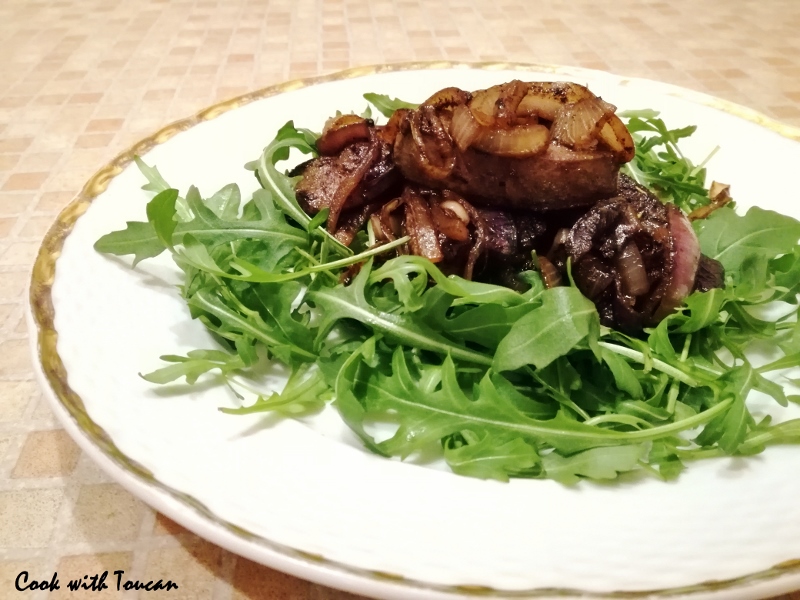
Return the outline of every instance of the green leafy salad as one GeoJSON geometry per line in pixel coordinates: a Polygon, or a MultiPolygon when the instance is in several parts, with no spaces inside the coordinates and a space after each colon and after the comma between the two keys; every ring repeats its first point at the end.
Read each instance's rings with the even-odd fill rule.
{"type": "MultiPolygon", "coordinates": [[[[676,142],[694,132],[694,126],[670,131],[654,110],[624,113],[638,148],[628,174],[687,213],[710,206],[707,217],[693,221],[703,254],[725,266],[725,288],[690,294],[682,308],[636,338],[600,325],[597,309],[573,284],[547,289],[538,271],[522,272],[527,292],[445,275],[428,259],[394,252],[408,237],[377,245],[371,227],[364,228],[346,248],[325,230],[326,210],[311,218],[300,207],[293,192],[297,180],[280,167],[293,151],[314,156],[316,134],[287,122],[257,160],[247,165],[262,186],[245,202],[234,183],[205,198],[192,186],[182,195],[168,184],[156,168],[136,159],[153,197],[146,206],[146,219],[101,237],[94,246],[98,252],[133,256],[133,265],[168,251],[185,276],[180,291],[190,310],[221,342],[218,348],[193,350],[185,356],[164,355],[165,366],[142,377],[158,385],[214,377],[239,397],[248,376],[269,360],[285,363],[291,372],[284,389],[261,391],[254,402],[222,412],[233,414],[272,412],[294,417],[321,411],[329,402],[368,449],[385,457],[438,456],[457,474],[503,480],[513,477],[548,478],[571,484],[582,478],[605,480],[636,470],[667,480],[677,478],[688,461],[704,458],[754,455],[771,445],[800,442],[800,419],[773,423],[770,416],[754,417],[746,401],[752,391],[764,393],[782,406],[800,399],[784,392],[784,384],[796,382],[774,372],[800,365],[800,328],[797,317],[800,282],[800,221],[756,206],[739,215],[731,205],[716,207],[706,187],[706,172],[681,154],[676,142]],[[374,423],[389,423],[397,429],[388,439],[376,439],[374,423]],[[775,359],[763,364],[764,349],[775,359]]],[[[379,95],[366,96],[386,116],[404,104],[379,95]]]]}

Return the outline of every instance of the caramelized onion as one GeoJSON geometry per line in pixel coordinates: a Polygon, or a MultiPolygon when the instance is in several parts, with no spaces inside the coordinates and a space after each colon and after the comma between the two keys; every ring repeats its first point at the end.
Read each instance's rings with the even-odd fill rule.
{"type": "Polygon", "coordinates": [[[435,263],[440,262],[444,257],[442,251],[427,202],[417,194],[407,188],[402,197],[405,208],[405,224],[406,234],[410,236],[409,246],[414,255],[421,256],[435,263]]]}
{"type": "Polygon", "coordinates": [[[565,228],[561,228],[557,232],[549,250],[546,255],[547,259],[559,267],[565,267],[567,260],[567,249],[566,245],[569,239],[569,229],[565,228]]]}
{"type": "Polygon", "coordinates": [[[440,204],[434,201],[430,203],[431,214],[434,222],[438,230],[448,238],[460,242],[466,242],[469,238],[469,231],[465,223],[452,212],[444,207],[444,203],[440,204]]]}
{"type": "Polygon", "coordinates": [[[557,231],[547,256],[551,261],[554,256],[562,252],[569,238],[569,228],[562,228],[557,231]]]}
{"type": "Polygon", "coordinates": [[[348,114],[326,120],[322,133],[316,144],[317,150],[323,155],[334,155],[338,153],[346,146],[357,141],[368,140],[370,136],[369,125],[368,121],[354,114],[348,114]]]}
{"type": "Polygon", "coordinates": [[[691,221],[707,218],[716,210],[728,204],[732,201],[730,194],[730,185],[713,181],[709,190],[709,194],[710,204],[696,208],[688,214],[688,219],[691,221]]]}
{"type": "Polygon", "coordinates": [[[378,157],[380,153],[380,145],[379,141],[376,137],[371,140],[370,145],[361,162],[349,175],[340,182],[334,194],[329,207],[329,213],[327,221],[327,228],[330,233],[335,233],[338,227],[338,222],[341,212],[346,208],[347,200],[359,185],[372,164],[378,157]]]}
{"type": "Polygon", "coordinates": [[[386,125],[378,128],[378,133],[382,140],[389,144],[393,145],[400,131],[401,124],[407,117],[410,110],[402,108],[396,110],[389,119],[386,125]]]}
{"type": "Polygon", "coordinates": [[[538,257],[540,271],[545,287],[549,289],[555,287],[560,286],[562,282],[562,278],[561,274],[551,261],[544,257],[538,257]]]}
{"type": "Polygon", "coordinates": [[[456,87],[449,87],[438,91],[424,102],[422,106],[429,106],[435,108],[441,108],[450,106],[465,105],[471,100],[472,95],[468,92],[462,90],[456,87]]]}
{"type": "Polygon", "coordinates": [[[557,114],[552,126],[552,134],[554,139],[569,147],[577,149],[584,149],[589,147],[596,141],[598,133],[613,114],[613,108],[595,97],[583,99],[574,104],[564,105],[557,114]]]}
{"type": "Polygon", "coordinates": [[[625,292],[633,296],[641,296],[649,290],[650,284],[641,254],[635,243],[628,241],[620,252],[617,258],[617,266],[621,281],[625,292]]]}
{"type": "Polygon", "coordinates": [[[633,159],[635,152],[635,146],[631,135],[627,128],[621,120],[616,115],[612,115],[608,122],[603,125],[598,134],[599,139],[603,142],[616,154],[618,159],[622,162],[627,162],[633,159]]]}
{"type": "Polygon", "coordinates": [[[387,241],[392,241],[402,236],[402,227],[399,219],[393,213],[402,205],[402,200],[398,198],[387,203],[381,208],[380,215],[380,225],[381,233],[387,241]]]}
{"type": "Polygon", "coordinates": [[[557,114],[564,104],[577,102],[585,98],[595,97],[586,87],[571,82],[534,82],[529,85],[529,91],[520,103],[517,109],[517,116],[536,115],[549,121],[555,120],[557,114]]]}
{"type": "Polygon", "coordinates": [[[338,227],[334,235],[337,240],[346,246],[350,245],[358,232],[363,226],[378,207],[374,204],[370,205],[369,204],[342,214],[339,220],[338,227]]]}
{"type": "Polygon", "coordinates": [[[520,126],[507,129],[491,129],[483,131],[473,144],[476,149],[494,155],[506,157],[529,157],[543,152],[547,147],[549,139],[549,131],[545,126],[538,124],[520,126]]]}
{"type": "Polygon", "coordinates": [[[462,152],[469,148],[481,133],[481,126],[475,118],[469,108],[465,105],[460,105],[455,108],[453,114],[450,129],[451,136],[458,147],[462,152]]]}
{"type": "MultiPolygon", "coordinates": [[[[442,208],[451,212],[466,225],[469,224],[470,220],[469,215],[461,204],[457,200],[451,199],[447,199],[441,203],[442,208]]],[[[452,196],[446,189],[445,193],[445,197],[452,196]]]]}
{"type": "Polygon", "coordinates": [[[482,90],[475,93],[469,104],[469,107],[475,119],[483,126],[493,126],[495,122],[494,118],[497,100],[500,96],[500,90],[499,86],[495,86],[486,90],[482,90]]]}
{"type": "Polygon", "coordinates": [[[389,236],[384,233],[382,225],[380,215],[377,213],[375,213],[370,216],[369,222],[372,228],[373,233],[377,242],[388,242],[393,240],[395,238],[389,236]]]}
{"type": "Polygon", "coordinates": [[[447,199],[460,205],[467,214],[474,227],[475,240],[468,256],[467,262],[464,268],[464,278],[470,280],[472,279],[474,268],[477,261],[486,246],[487,234],[487,228],[486,223],[482,215],[468,202],[453,192],[445,191],[444,194],[447,199]]]}
{"type": "Polygon", "coordinates": [[[418,151],[418,160],[421,167],[429,177],[440,180],[447,178],[455,166],[456,158],[452,148],[452,139],[442,124],[440,119],[433,108],[428,106],[423,106],[412,112],[409,121],[412,136],[418,151]]]}
{"type": "Polygon", "coordinates": [[[516,122],[518,106],[526,95],[528,91],[529,85],[518,80],[514,80],[500,86],[500,94],[495,104],[494,114],[496,123],[502,126],[509,127],[513,126],[516,122]]]}
{"type": "Polygon", "coordinates": [[[562,102],[557,98],[550,96],[538,94],[531,92],[524,97],[517,108],[517,116],[526,116],[535,115],[546,120],[553,121],[562,106],[562,102]]]}

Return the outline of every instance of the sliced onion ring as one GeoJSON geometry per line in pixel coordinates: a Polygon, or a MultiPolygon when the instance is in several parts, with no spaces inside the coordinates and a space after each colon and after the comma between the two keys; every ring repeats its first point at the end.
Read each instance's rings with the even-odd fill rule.
{"type": "MultiPolygon", "coordinates": [[[[470,217],[464,208],[457,200],[451,199],[447,199],[441,203],[441,207],[451,212],[466,225],[470,223],[470,217]]],[[[445,190],[445,199],[450,195],[448,190],[445,190]]]]}
{"type": "Polygon", "coordinates": [[[430,210],[426,201],[416,193],[407,188],[402,197],[405,207],[405,224],[406,234],[410,236],[409,244],[411,251],[414,255],[421,256],[435,263],[441,262],[444,257],[438,238],[437,231],[433,223],[430,210]]]}
{"type": "Polygon", "coordinates": [[[640,296],[646,293],[650,289],[650,284],[641,254],[636,244],[632,241],[628,241],[622,249],[617,258],[617,267],[625,292],[633,296],[640,296]]]}
{"type": "Polygon", "coordinates": [[[475,265],[478,259],[481,255],[485,246],[487,237],[487,229],[485,220],[479,212],[468,202],[456,194],[446,189],[443,194],[447,201],[451,201],[460,205],[467,214],[474,228],[474,235],[475,239],[464,268],[463,278],[472,280],[475,265]]]}
{"type": "Polygon", "coordinates": [[[317,149],[321,154],[331,156],[337,154],[348,145],[355,142],[370,139],[369,122],[355,114],[348,114],[327,120],[322,133],[316,143],[317,149]]]}
{"type": "Polygon", "coordinates": [[[448,238],[460,242],[464,242],[469,240],[469,230],[464,222],[450,211],[444,208],[443,203],[438,203],[431,200],[430,205],[431,214],[438,231],[448,238]]]}
{"type": "Polygon", "coordinates": [[[455,167],[456,158],[451,145],[452,139],[433,108],[428,106],[422,106],[419,110],[412,111],[408,120],[410,126],[412,137],[417,147],[417,161],[428,176],[434,179],[446,179],[455,167]],[[432,130],[433,136],[423,132],[423,130],[432,130]],[[428,122],[423,125],[423,118],[428,122]]]}
{"type": "Polygon", "coordinates": [[[380,226],[381,232],[386,241],[393,241],[402,235],[402,227],[399,219],[393,213],[401,206],[402,202],[401,198],[397,198],[383,205],[380,212],[380,226]]]}
{"type": "Polygon", "coordinates": [[[564,105],[557,114],[552,126],[552,134],[554,139],[570,148],[583,149],[590,147],[596,140],[600,130],[614,112],[597,97],[583,99],[573,104],[564,105]]]}
{"type": "Polygon", "coordinates": [[[500,95],[500,89],[498,85],[490,88],[476,92],[468,105],[475,119],[483,126],[493,126],[495,121],[494,116],[496,103],[500,95]]]}
{"type": "Polygon", "coordinates": [[[529,92],[522,100],[517,108],[517,113],[518,117],[535,115],[539,117],[550,121],[554,120],[559,110],[562,106],[562,101],[555,97],[529,92]]]}
{"type": "Polygon", "coordinates": [[[530,86],[518,80],[514,80],[500,86],[500,95],[495,104],[494,114],[496,123],[506,127],[510,127],[514,125],[516,121],[518,107],[521,101],[526,95],[530,86]]]}
{"type": "Polygon", "coordinates": [[[449,87],[438,91],[423,103],[424,106],[430,106],[434,108],[441,108],[449,106],[455,106],[467,104],[471,99],[471,94],[456,87],[449,87]]]}
{"type": "Polygon", "coordinates": [[[455,107],[450,128],[450,133],[455,143],[462,152],[471,146],[481,133],[482,127],[475,118],[469,108],[465,104],[455,107]]]}
{"type": "Polygon", "coordinates": [[[529,157],[543,152],[547,147],[550,135],[547,127],[539,124],[534,124],[504,129],[490,129],[483,132],[473,143],[473,147],[484,152],[498,156],[511,157],[529,157]]]}
{"type": "Polygon", "coordinates": [[[633,159],[635,152],[635,146],[631,135],[627,128],[621,120],[616,115],[612,115],[609,121],[603,125],[598,134],[599,139],[604,143],[616,154],[618,159],[622,162],[628,162],[633,159]]]}

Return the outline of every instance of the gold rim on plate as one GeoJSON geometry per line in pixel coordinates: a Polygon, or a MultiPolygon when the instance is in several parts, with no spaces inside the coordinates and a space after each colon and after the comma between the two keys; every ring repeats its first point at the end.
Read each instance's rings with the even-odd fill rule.
{"type": "MultiPolygon", "coordinates": [[[[439,62],[414,62],[358,67],[327,75],[294,80],[260,89],[211,106],[189,117],[170,124],[121,153],[94,174],[79,193],[59,215],[44,237],[32,270],[29,299],[36,328],[37,354],[43,373],[55,396],[80,429],[102,453],[124,471],[190,507],[205,519],[247,542],[254,542],[288,558],[302,561],[309,567],[324,567],[379,583],[389,583],[432,592],[499,598],[537,598],[548,596],[595,598],[620,598],[669,597],[726,590],[800,572],[800,559],[785,561],[765,570],[736,578],[665,589],[600,593],[571,588],[544,588],[510,591],[472,585],[438,585],[415,580],[396,574],[361,569],[287,546],[264,538],[219,518],[194,497],[159,482],[149,470],[121,452],[110,437],[88,414],[82,400],[69,386],[65,367],[57,350],[58,334],[54,326],[55,311],[51,294],[57,261],[64,243],[79,218],[86,212],[93,200],[105,191],[111,180],[122,172],[134,159],[192,127],[257,100],[321,83],[355,78],[382,73],[413,70],[456,69],[505,70],[569,73],[575,70],[550,64],[439,62]]],[[[671,94],[724,111],[772,130],[787,138],[800,141],[800,129],[774,120],[754,110],[718,98],[672,86],[671,94]]]]}

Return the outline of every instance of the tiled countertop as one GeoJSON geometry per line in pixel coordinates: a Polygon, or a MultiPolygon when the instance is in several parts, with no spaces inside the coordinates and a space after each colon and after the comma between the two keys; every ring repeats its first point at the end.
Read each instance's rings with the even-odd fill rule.
{"type": "MultiPolygon", "coordinates": [[[[33,375],[23,308],[29,271],[42,236],[60,209],[69,202],[92,173],[117,153],[162,126],[221,100],[281,81],[367,64],[417,60],[512,61],[574,65],[670,82],[742,103],[790,124],[800,125],[800,3],[795,0],[695,0],[598,2],[594,0],[523,2],[516,0],[369,1],[244,0],[3,0],[0,4],[0,598],[18,597],[13,580],[22,569],[36,575],[90,573],[122,569],[134,579],[171,578],[183,584],[164,598],[339,599],[354,597],[302,581],[247,561],[202,540],[154,512],[111,481],[83,455],[52,417],[33,375]]],[[[135,593],[62,591],[56,593],[32,592],[24,597],[137,597],[135,593]]],[[[800,592],[783,598],[800,599],[800,592]]]]}

